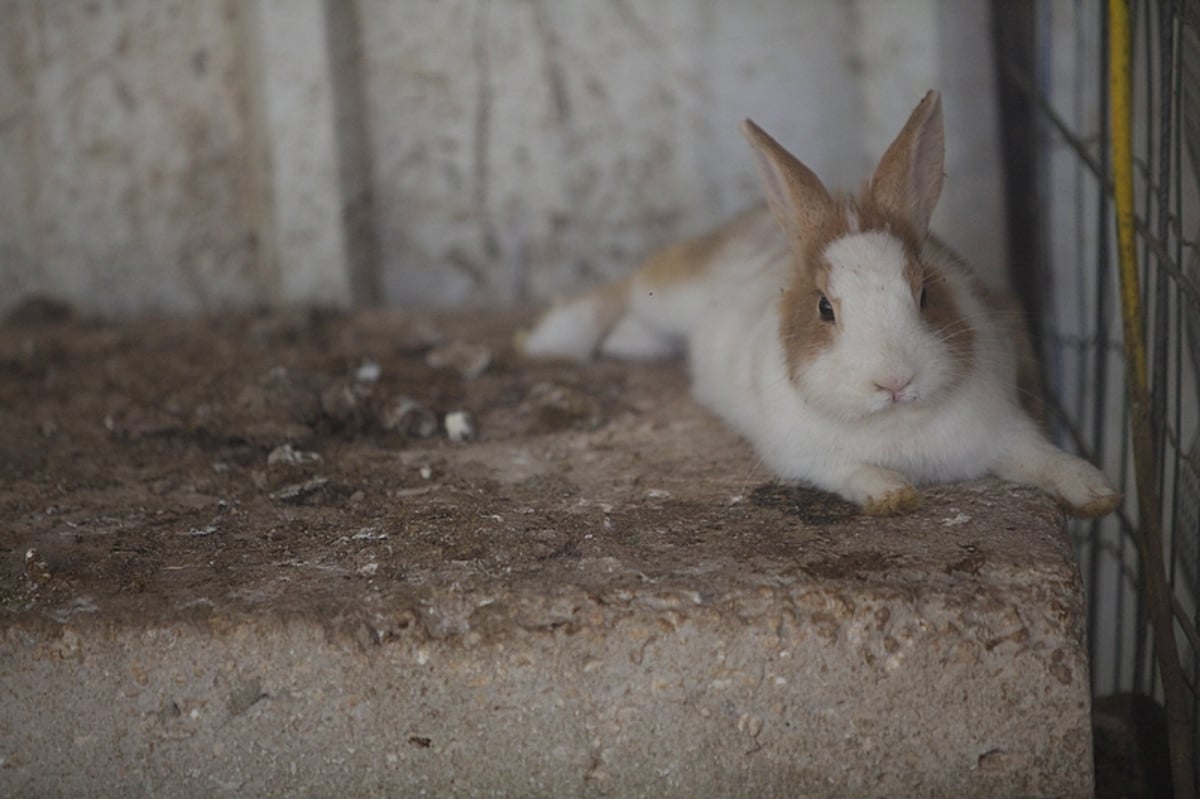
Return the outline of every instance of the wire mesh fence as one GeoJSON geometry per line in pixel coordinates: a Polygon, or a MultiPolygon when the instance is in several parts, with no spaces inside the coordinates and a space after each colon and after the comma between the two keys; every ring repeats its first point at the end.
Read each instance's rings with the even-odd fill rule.
{"type": "Polygon", "coordinates": [[[1192,763],[1200,761],[1198,677],[1200,670],[1200,418],[1200,0],[1144,0],[1128,3],[1131,68],[1136,254],[1140,312],[1148,378],[1150,479],[1136,480],[1128,356],[1118,279],[1111,121],[1112,19],[1106,4],[1076,0],[995,0],[994,12],[1008,176],[1009,216],[1017,288],[1026,303],[1045,364],[1053,432],[1062,442],[1093,459],[1123,488],[1126,499],[1119,513],[1097,522],[1076,524],[1071,531],[1089,599],[1088,631],[1094,695],[1136,694],[1167,702],[1167,710],[1186,719],[1171,732],[1185,736],[1192,763]],[[1174,695],[1163,683],[1163,657],[1152,633],[1146,562],[1138,549],[1150,526],[1160,527],[1173,627],[1183,685],[1174,695]],[[1139,508],[1139,488],[1148,502],[1139,508]]]}

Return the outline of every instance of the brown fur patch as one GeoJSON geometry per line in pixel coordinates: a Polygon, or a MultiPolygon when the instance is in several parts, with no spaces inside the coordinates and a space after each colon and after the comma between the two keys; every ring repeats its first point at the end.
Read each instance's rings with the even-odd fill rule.
{"type": "Polygon", "coordinates": [[[608,284],[595,288],[586,295],[598,307],[598,315],[603,321],[602,325],[606,336],[608,331],[625,311],[627,307],[631,281],[628,275],[608,284]]]}
{"type": "Polygon", "coordinates": [[[726,244],[741,237],[754,228],[765,211],[760,204],[747,209],[712,231],[671,245],[653,255],[644,262],[638,271],[639,280],[647,287],[662,288],[700,278],[706,273],[713,260],[726,244]]]}
{"type": "Polygon", "coordinates": [[[1049,413],[1045,399],[1045,388],[1042,377],[1042,370],[1033,345],[1027,317],[1017,298],[1008,291],[995,291],[979,285],[976,289],[981,296],[988,311],[1006,338],[1014,343],[1017,360],[1017,394],[1020,405],[1038,424],[1044,431],[1048,429],[1049,413]]]}
{"type": "MultiPolygon", "coordinates": [[[[847,196],[839,196],[834,203],[834,211],[813,228],[805,232],[804,238],[793,242],[793,256],[796,262],[792,283],[781,299],[781,336],[787,356],[789,375],[795,381],[799,367],[830,347],[836,333],[837,322],[831,323],[822,320],[818,309],[820,297],[824,294],[834,307],[835,320],[840,319],[840,298],[828,296],[828,279],[830,267],[823,254],[831,243],[848,235],[870,231],[882,231],[894,234],[904,245],[906,252],[915,253],[914,236],[906,225],[899,224],[878,205],[847,196]]],[[[914,272],[910,280],[915,280],[920,273],[914,272]]]]}
{"type": "Polygon", "coordinates": [[[963,317],[945,277],[931,259],[922,259],[922,242],[909,224],[872,200],[870,193],[865,189],[859,198],[841,196],[835,202],[836,212],[828,216],[793,247],[796,267],[791,284],[781,299],[781,337],[787,354],[789,374],[794,381],[801,366],[831,346],[839,324],[822,321],[817,306],[823,293],[834,307],[835,319],[840,319],[840,298],[828,296],[828,279],[830,267],[822,255],[830,244],[846,235],[875,231],[888,233],[901,242],[906,260],[903,276],[913,292],[914,301],[919,301],[922,289],[926,290],[926,305],[922,315],[930,329],[944,340],[962,373],[974,353],[974,332],[963,317]]]}
{"type": "MultiPolygon", "coordinates": [[[[780,298],[780,334],[786,355],[789,377],[795,382],[800,367],[830,347],[836,333],[836,322],[830,323],[822,320],[818,309],[820,298],[824,293],[827,298],[829,266],[822,258],[795,270],[791,284],[780,298]]],[[[834,304],[835,319],[839,318],[841,308],[834,304]]]]}
{"type": "Polygon", "coordinates": [[[974,326],[963,315],[963,309],[959,308],[945,275],[931,260],[923,264],[924,285],[926,292],[926,308],[921,312],[926,325],[945,345],[958,366],[957,373],[961,375],[974,357],[975,335],[974,326]]]}

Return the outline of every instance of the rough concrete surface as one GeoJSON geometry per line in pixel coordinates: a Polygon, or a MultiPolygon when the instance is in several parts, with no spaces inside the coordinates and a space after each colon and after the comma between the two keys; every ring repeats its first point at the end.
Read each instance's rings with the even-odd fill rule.
{"type": "Polygon", "coordinates": [[[992,481],[930,489],[922,511],[890,522],[866,518],[835,497],[771,482],[746,447],[689,400],[679,365],[525,364],[507,347],[512,323],[493,315],[290,314],[114,324],[77,319],[52,306],[31,304],[0,332],[0,796],[806,796],[1083,797],[1091,794],[1089,698],[1080,588],[1058,509],[1037,493],[992,481]],[[475,436],[452,442],[443,417],[466,411],[475,436]]]}

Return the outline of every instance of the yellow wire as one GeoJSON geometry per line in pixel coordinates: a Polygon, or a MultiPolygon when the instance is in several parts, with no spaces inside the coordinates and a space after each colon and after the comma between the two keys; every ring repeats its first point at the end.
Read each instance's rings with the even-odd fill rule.
{"type": "Polygon", "coordinates": [[[1109,0],[1110,23],[1110,104],[1113,170],[1121,301],[1123,318],[1124,346],[1128,360],[1128,375],[1137,396],[1144,396],[1148,383],[1144,340],[1141,335],[1142,327],[1139,280],[1135,241],[1135,209],[1132,132],[1131,45],[1130,22],[1128,0],[1109,0]]]}
{"type": "Polygon", "coordinates": [[[1109,0],[1110,119],[1114,191],[1118,244],[1119,275],[1131,425],[1137,486],[1139,518],[1136,538],[1142,562],[1146,590],[1166,708],[1172,778],[1176,796],[1185,799],[1195,797],[1193,750],[1186,710],[1187,695],[1175,638],[1170,596],[1163,555],[1147,369],[1135,241],[1133,146],[1132,140],[1131,35],[1128,0],[1109,0]]]}

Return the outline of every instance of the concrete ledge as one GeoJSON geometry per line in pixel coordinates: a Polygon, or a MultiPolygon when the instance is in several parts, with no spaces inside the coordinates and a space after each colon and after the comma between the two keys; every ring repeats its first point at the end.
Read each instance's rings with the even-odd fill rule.
{"type": "Polygon", "coordinates": [[[508,324],[491,318],[298,317],[142,327],[36,323],[5,328],[0,362],[0,451],[6,464],[0,574],[0,791],[6,795],[179,796],[387,795],[474,796],[1091,796],[1089,692],[1080,587],[1058,510],[1039,495],[992,481],[931,490],[921,513],[881,523],[822,493],[770,484],[745,448],[688,399],[677,367],[526,366],[504,353],[508,324]],[[400,435],[381,424],[397,395],[421,393],[430,409],[469,409],[480,434],[470,443],[400,435]],[[492,361],[478,377],[464,377],[429,355],[471,343],[492,342],[492,361]],[[382,378],[359,386],[352,415],[336,390],[364,359],[380,365],[382,378]],[[279,434],[319,460],[280,455],[279,434]]]}

